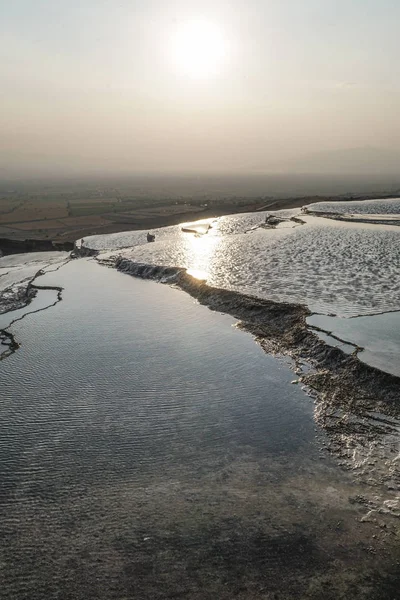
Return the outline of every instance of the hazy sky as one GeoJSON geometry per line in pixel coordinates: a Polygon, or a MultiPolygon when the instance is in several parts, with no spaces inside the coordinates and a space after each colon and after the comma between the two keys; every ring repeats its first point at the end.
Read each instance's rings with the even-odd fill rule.
{"type": "Polygon", "coordinates": [[[399,0],[111,0],[0,0],[0,171],[38,171],[42,172],[99,171],[140,171],[275,170],[292,166],[298,158],[323,151],[370,147],[385,149],[386,154],[400,149],[399,0]]]}

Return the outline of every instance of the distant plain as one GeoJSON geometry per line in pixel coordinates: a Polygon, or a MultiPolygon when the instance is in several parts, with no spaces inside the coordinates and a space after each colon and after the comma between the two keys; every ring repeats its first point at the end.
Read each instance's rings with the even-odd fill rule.
{"type": "Polygon", "coordinates": [[[186,221],[219,216],[227,214],[266,209],[294,208],[322,200],[342,200],[394,196],[400,194],[400,181],[382,181],[376,178],[372,181],[354,176],[337,178],[332,176],[278,175],[254,175],[245,176],[221,175],[193,176],[187,175],[175,176],[151,175],[130,177],[64,180],[4,181],[0,183],[0,238],[23,240],[27,238],[53,240],[59,242],[72,241],[88,235],[103,234],[138,229],[149,229],[176,224],[186,221]]]}

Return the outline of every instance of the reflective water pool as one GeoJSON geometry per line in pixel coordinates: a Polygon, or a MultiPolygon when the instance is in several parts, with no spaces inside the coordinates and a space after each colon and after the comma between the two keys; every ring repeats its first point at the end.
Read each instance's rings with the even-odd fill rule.
{"type": "Polygon", "coordinates": [[[89,238],[84,242],[89,248],[108,250],[111,255],[121,255],[135,262],[193,269],[206,274],[208,283],[216,287],[232,289],[276,301],[306,304],[314,312],[344,316],[366,315],[400,309],[400,257],[399,250],[400,228],[393,226],[358,224],[342,224],[324,219],[305,217],[306,224],[292,229],[263,229],[265,214],[253,213],[249,215],[234,215],[216,220],[208,234],[199,236],[181,231],[179,227],[167,228],[156,233],[156,243],[146,244],[144,232],[130,232],[89,238]]]}
{"type": "Polygon", "coordinates": [[[389,198],[387,199],[368,200],[358,201],[332,202],[321,202],[309,205],[307,208],[312,211],[329,212],[339,213],[364,214],[400,214],[400,198],[389,198]]]}
{"type": "Polygon", "coordinates": [[[195,598],[256,598],[276,594],[283,598],[321,598],[326,585],[336,593],[350,594],[353,585],[369,580],[365,597],[373,599],[383,580],[387,590],[397,589],[398,579],[383,555],[379,561],[369,550],[389,549],[392,557],[397,550],[375,522],[361,522],[366,508],[357,501],[367,489],[341,470],[321,448],[323,436],[315,431],[313,402],[298,385],[292,385],[293,375],[287,364],[263,353],[250,336],[235,328],[233,320],[197,305],[182,292],[153,283],[140,281],[82,259],[38,279],[38,284],[63,286],[63,300],[48,310],[28,315],[10,328],[22,347],[0,364],[1,395],[0,412],[0,574],[4,599],[97,599],[190,597],[195,598]]]}
{"type": "MultiPolygon", "coordinates": [[[[321,315],[313,315],[307,319],[310,324],[332,334],[341,340],[349,342],[362,349],[358,355],[363,362],[400,377],[400,312],[394,312],[366,317],[358,317],[351,319],[343,319],[321,315]]],[[[331,337],[328,343],[335,345],[343,345],[338,341],[331,337]]]]}

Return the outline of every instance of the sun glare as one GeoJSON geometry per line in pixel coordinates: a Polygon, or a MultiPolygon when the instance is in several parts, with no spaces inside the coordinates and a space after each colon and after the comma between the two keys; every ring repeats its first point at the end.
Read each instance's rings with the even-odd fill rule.
{"type": "Polygon", "coordinates": [[[183,25],[177,30],[173,39],[172,47],[173,59],[177,67],[185,74],[193,78],[203,78],[217,75],[220,71],[226,58],[227,48],[227,44],[222,31],[215,24],[205,21],[193,21],[183,25]]]}

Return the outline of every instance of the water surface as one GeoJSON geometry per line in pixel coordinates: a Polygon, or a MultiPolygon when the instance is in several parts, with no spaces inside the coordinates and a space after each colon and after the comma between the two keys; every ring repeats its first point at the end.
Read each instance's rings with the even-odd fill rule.
{"type": "MultiPolygon", "coordinates": [[[[334,335],[344,341],[349,342],[362,349],[357,355],[363,362],[400,377],[400,312],[394,312],[364,317],[358,317],[350,319],[344,319],[322,315],[313,315],[308,318],[308,323],[334,335]]],[[[344,347],[341,343],[331,337],[328,343],[344,347]]],[[[317,332],[322,339],[325,334],[317,332]]]]}
{"type": "Polygon", "coordinates": [[[306,206],[309,210],[321,212],[329,212],[346,214],[367,215],[391,215],[389,214],[400,215],[400,198],[389,198],[385,199],[381,199],[357,201],[352,200],[340,202],[320,202],[306,206]]]}
{"type": "Polygon", "coordinates": [[[263,353],[250,336],[233,327],[234,321],[198,305],[182,292],[149,282],[138,281],[88,260],[71,262],[58,271],[39,278],[39,284],[64,286],[63,301],[48,310],[28,315],[10,327],[22,347],[0,364],[2,399],[0,407],[0,574],[4,599],[98,599],[190,597],[200,599],[257,598],[276,593],[283,598],[321,598],[326,585],[346,598],[355,582],[372,581],[364,598],[376,598],[374,577],[383,577],[388,590],[396,589],[397,578],[366,549],[384,544],[376,524],[360,521],[365,508],[350,499],[358,498],[366,489],[341,470],[320,447],[313,419],[313,402],[293,381],[288,365],[263,353]]]}

